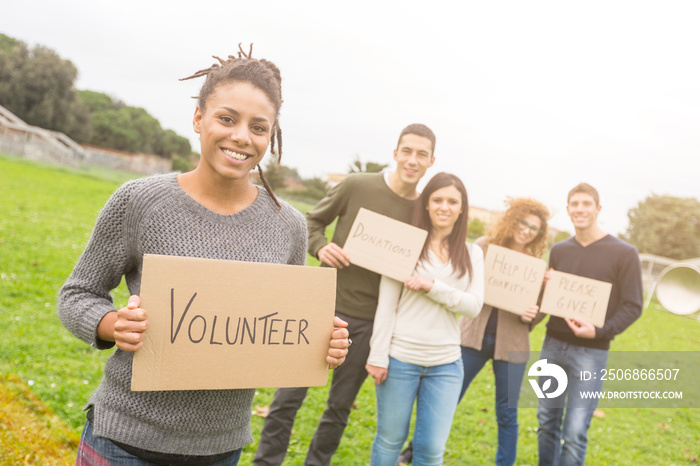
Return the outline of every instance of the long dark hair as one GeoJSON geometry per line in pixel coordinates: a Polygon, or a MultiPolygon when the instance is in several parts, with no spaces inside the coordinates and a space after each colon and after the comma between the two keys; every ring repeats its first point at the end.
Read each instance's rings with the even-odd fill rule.
{"type": "Polygon", "coordinates": [[[423,190],[414,209],[412,224],[418,227],[428,231],[428,237],[420,256],[420,260],[430,260],[428,255],[430,239],[432,232],[432,226],[428,211],[428,202],[433,192],[444,187],[453,186],[462,194],[462,210],[451,232],[444,240],[448,248],[450,259],[460,278],[468,272],[470,282],[473,270],[469,252],[466,245],[468,217],[468,196],[465,186],[457,176],[443,172],[439,172],[429,181],[423,190]]]}

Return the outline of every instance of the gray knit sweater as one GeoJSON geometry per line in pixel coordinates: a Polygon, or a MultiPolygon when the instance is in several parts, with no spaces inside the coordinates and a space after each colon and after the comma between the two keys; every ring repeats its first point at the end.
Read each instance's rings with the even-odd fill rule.
{"type": "MultiPolygon", "coordinates": [[[[178,186],[176,173],[129,181],[114,193],[101,212],[87,246],[59,295],[59,316],[64,325],[77,337],[100,349],[109,348],[115,344],[96,339],[97,326],[106,313],[115,310],[110,293],[124,276],[130,293],[139,295],[143,253],[244,261],[304,265],[307,237],[304,216],[284,202],[280,212],[264,188],[259,190],[258,197],[251,206],[233,215],[220,215],[209,210],[194,200],[178,186]]],[[[150,451],[188,455],[209,455],[235,450],[252,441],[250,427],[251,405],[255,390],[222,390],[134,392],[130,391],[132,354],[118,349],[107,361],[103,379],[87,404],[94,406],[94,434],[150,451]]],[[[238,282],[247,277],[229,277],[238,282]]]]}

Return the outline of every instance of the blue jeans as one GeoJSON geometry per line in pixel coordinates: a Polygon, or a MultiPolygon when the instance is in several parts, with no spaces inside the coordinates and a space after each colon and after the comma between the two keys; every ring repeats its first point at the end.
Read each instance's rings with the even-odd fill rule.
{"type": "Polygon", "coordinates": [[[580,381],[580,371],[586,370],[600,374],[602,369],[607,366],[608,350],[588,348],[567,343],[547,335],[540,354],[540,359],[547,359],[548,364],[555,363],[567,372],[568,382],[566,391],[558,398],[540,398],[537,414],[539,423],[538,438],[538,451],[539,465],[584,465],[587,445],[587,433],[593,413],[598,405],[598,398],[583,399],[578,395],[580,391],[601,391],[603,383],[599,376],[596,380],[580,381]]]}
{"type": "MultiPolygon", "coordinates": [[[[156,464],[141,459],[127,452],[120,448],[107,438],[94,436],[93,433],[93,425],[88,419],[82,433],[77,456],[76,466],[108,466],[112,465],[119,466],[150,466],[156,464]]],[[[224,459],[212,463],[207,466],[237,466],[242,450],[243,449],[239,449],[230,456],[224,459]]]]}
{"type": "Polygon", "coordinates": [[[387,379],[376,387],[377,397],[377,432],[374,440],[371,457],[371,466],[396,466],[400,452],[408,435],[414,401],[416,401],[416,418],[413,445],[413,466],[434,465],[442,464],[446,444],[457,405],[463,377],[463,368],[461,359],[449,364],[427,367],[405,363],[390,357],[387,379]]]}
{"type": "Polygon", "coordinates": [[[517,406],[522,382],[526,367],[526,363],[516,364],[494,359],[495,339],[495,334],[485,334],[482,343],[482,349],[478,351],[472,348],[462,347],[462,358],[464,365],[464,379],[460,396],[461,400],[470,384],[489,359],[493,359],[493,367],[495,379],[495,399],[496,415],[498,426],[498,446],[496,454],[496,466],[513,465],[515,461],[517,452],[518,431],[517,408],[509,408],[509,400],[511,406],[517,406]]]}

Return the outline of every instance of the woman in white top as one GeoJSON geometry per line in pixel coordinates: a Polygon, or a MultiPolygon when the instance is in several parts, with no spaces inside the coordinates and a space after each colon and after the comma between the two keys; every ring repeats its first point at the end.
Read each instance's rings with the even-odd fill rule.
{"type": "Polygon", "coordinates": [[[483,253],[479,247],[466,243],[468,200],[466,189],[457,176],[440,172],[429,181],[419,199],[414,215],[413,224],[429,232],[414,275],[402,283],[382,276],[367,372],[374,378],[377,392],[377,432],[372,449],[371,464],[395,466],[402,447],[408,435],[414,400],[417,406],[413,446],[413,466],[441,464],[454,413],[457,405],[463,378],[459,323],[460,315],[476,316],[482,307],[484,295],[483,253]]]}

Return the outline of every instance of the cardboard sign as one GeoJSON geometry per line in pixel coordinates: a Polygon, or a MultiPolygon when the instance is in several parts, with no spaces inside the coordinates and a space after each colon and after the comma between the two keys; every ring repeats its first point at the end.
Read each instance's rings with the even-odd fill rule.
{"type": "Polygon", "coordinates": [[[348,255],[351,263],[389,277],[402,282],[409,278],[413,273],[427,236],[427,231],[393,219],[389,217],[361,208],[357,214],[343,248],[348,255]]]}
{"type": "Polygon", "coordinates": [[[485,303],[503,310],[521,315],[525,309],[537,303],[546,268],[546,261],[497,245],[489,245],[484,262],[485,274],[485,303]]]}
{"type": "Polygon", "coordinates": [[[612,284],[605,282],[558,271],[550,271],[551,277],[547,283],[541,305],[541,311],[548,314],[563,317],[576,318],[600,328],[604,325],[612,284]]]}
{"type": "Polygon", "coordinates": [[[144,256],[141,288],[141,307],[147,311],[149,325],[142,348],[133,355],[132,391],[324,386],[329,373],[326,357],[333,328],[336,282],[336,269],[151,255],[144,256]]]}

